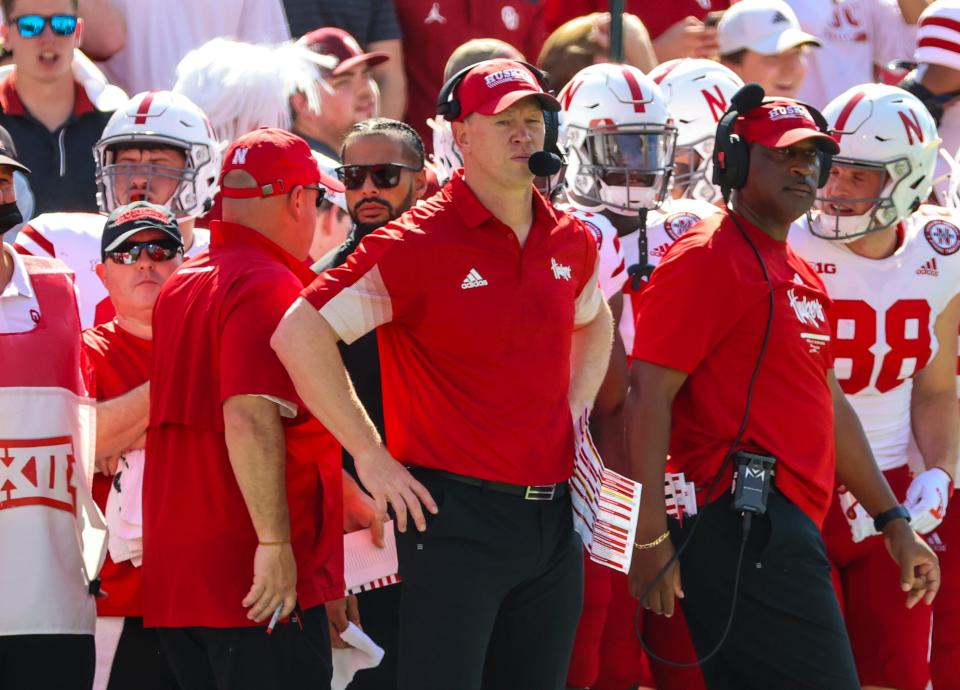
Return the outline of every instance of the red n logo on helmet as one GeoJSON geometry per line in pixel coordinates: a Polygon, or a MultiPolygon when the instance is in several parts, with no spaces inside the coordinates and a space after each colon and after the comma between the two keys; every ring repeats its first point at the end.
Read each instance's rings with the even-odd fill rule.
{"type": "Polygon", "coordinates": [[[909,115],[903,111],[897,111],[905,128],[908,138],[908,144],[913,146],[914,140],[914,134],[920,143],[924,143],[924,138],[917,114],[912,109],[907,111],[909,115]]]}
{"type": "Polygon", "coordinates": [[[628,69],[624,68],[622,72],[629,89],[633,103],[634,112],[640,113],[645,112],[644,97],[640,86],[634,75],[628,69]]]}
{"type": "Polygon", "coordinates": [[[564,111],[568,111],[571,103],[576,93],[582,85],[583,81],[577,81],[569,83],[561,92],[560,95],[561,104],[564,111]]]}
{"type": "Polygon", "coordinates": [[[715,122],[719,122],[728,107],[725,97],[719,85],[714,85],[714,91],[716,96],[708,90],[702,88],[701,93],[705,99],[710,109],[715,122]]]}

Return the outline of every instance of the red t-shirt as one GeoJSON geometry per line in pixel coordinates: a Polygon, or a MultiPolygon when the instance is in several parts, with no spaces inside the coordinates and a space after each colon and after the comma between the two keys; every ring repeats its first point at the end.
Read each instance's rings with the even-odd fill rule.
{"type": "Polygon", "coordinates": [[[405,37],[403,43],[408,99],[405,120],[418,131],[428,149],[432,149],[432,131],[426,123],[426,118],[435,116],[437,96],[443,84],[443,73],[447,60],[455,49],[468,40],[476,38],[494,38],[502,40],[517,48],[531,64],[536,61],[545,36],[543,24],[541,0],[459,0],[455,2],[436,2],[432,0],[395,0],[395,7],[398,19],[405,37]]]}
{"type": "MultiPolygon", "coordinates": [[[[768,287],[754,253],[726,211],[702,221],[677,241],[654,272],[638,303],[634,358],[688,373],[673,403],[669,470],[681,471],[701,489],[707,489],[742,421],[748,383],[760,350],[768,313],[768,287]]],[[[786,243],[774,239],[741,218],[744,227],[762,255],[775,289],[775,305],[770,338],[753,392],[748,423],[739,447],[770,454],[777,457],[775,486],[820,525],[826,513],[835,479],[833,402],[826,375],[832,364],[829,321],[826,314],[830,303],[821,279],[786,243]]],[[[714,491],[714,499],[731,485],[732,471],[726,471],[714,491]]]]}
{"type": "MultiPolygon", "coordinates": [[[[674,24],[689,16],[694,16],[703,20],[709,12],[726,10],[730,5],[730,0],[670,0],[670,2],[654,2],[650,0],[625,0],[625,11],[638,16],[646,27],[652,40],[657,38],[674,24]]],[[[544,0],[544,20],[548,34],[570,19],[596,12],[609,12],[609,0],[544,0]]]]}
{"type": "MultiPolygon", "coordinates": [[[[86,355],[94,369],[96,400],[106,400],[125,394],[148,380],[151,360],[151,341],[138,337],[119,327],[115,321],[108,321],[83,332],[83,344],[86,355]]],[[[108,554],[100,574],[104,591],[110,596],[97,599],[97,613],[101,616],[143,616],[143,602],[140,569],[133,566],[129,560],[115,564],[108,554]]],[[[93,480],[93,498],[104,513],[112,478],[97,472],[93,480]]]]}
{"type": "Polygon", "coordinates": [[[323,273],[303,294],[348,344],[378,326],[386,433],[390,453],[404,463],[521,485],[547,484],[566,480],[572,472],[573,440],[568,398],[572,331],[593,318],[603,299],[597,284],[597,246],[591,234],[575,219],[555,210],[535,191],[533,224],[522,249],[513,231],[486,210],[458,173],[440,192],[394,221],[366,236],[344,265],[323,273]]]}
{"type": "Polygon", "coordinates": [[[185,263],[165,284],[154,310],[154,351],[146,470],[144,478],[144,567],[145,625],[159,627],[231,627],[252,626],[241,603],[251,584],[257,538],[229,460],[224,437],[223,402],[234,395],[260,395],[284,402],[285,415],[297,411],[296,417],[284,420],[287,445],[287,489],[293,547],[298,567],[297,594],[303,609],[343,596],[342,509],[342,475],[340,448],[331,435],[303,411],[291,381],[268,342],[277,324],[312,274],[304,265],[261,234],[237,224],[213,222],[210,249],[185,263]]]}

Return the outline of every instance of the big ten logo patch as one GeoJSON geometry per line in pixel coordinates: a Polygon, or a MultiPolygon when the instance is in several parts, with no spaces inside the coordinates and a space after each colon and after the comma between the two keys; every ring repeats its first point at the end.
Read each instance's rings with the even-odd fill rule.
{"type": "Polygon", "coordinates": [[[32,505],[39,505],[74,513],[76,505],[76,490],[72,483],[75,461],[71,437],[60,437],[31,440],[0,440],[0,510],[32,505]]]}

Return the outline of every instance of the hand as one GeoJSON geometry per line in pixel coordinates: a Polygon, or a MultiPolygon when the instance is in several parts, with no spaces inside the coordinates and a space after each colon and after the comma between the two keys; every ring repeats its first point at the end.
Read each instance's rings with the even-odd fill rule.
{"type": "Polygon", "coordinates": [[[945,517],[952,486],[952,477],[945,471],[940,468],[936,467],[925,471],[914,478],[907,491],[905,505],[911,516],[910,526],[918,533],[924,535],[930,533],[940,525],[945,517]]]}
{"type": "Polygon", "coordinates": [[[296,593],[297,569],[291,544],[287,543],[276,545],[258,545],[254,558],[254,573],[252,586],[241,605],[248,609],[247,618],[259,623],[270,617],[279,604],[283,604],[280,619],[288,616],[294,609],[297,597],[296,593]]]}
{"type": "Polygon", "coordinates": [[[146,433],[143,433],[129,446],[127,450],[138,450],[145,449],[146,439],[146,433]]]}
{"type": "Polygon", "coordinates": [[[922,599],[928,605],[932,603],[939,589],[941,580],[939,563],[937,557],[923,540],[919,537],[905,520],[897,519],[887,524],[884,529],[885,544],[891,556],[900,567],[901,573],[901,589],[907,593],[906,604],[907,608],[911,608],[922,599]]]}
{"type": "MultiPolygon", "coordinates": [[[[674,561],[666,572],[657,580],[658,576],[674,554],[674,548],[669,538],[652,549],[634,550],[628,575],[630,594],[636,598],[640,598],[656,579],[657,582],[640,602],[645,608],[659,615],[673,616],[675,599],[684,597],[681,584],[679,561],[674,561]]],[[[637,541],[641,543],[652,541],[658,535],[652,535],[648,540],[638,536],[637,541]]]]}
{"type": "Polygon", "coordinates": [[[95,469],[99,472],[107,476],[115,476],[122,454],[114,454],[116,455],[95,458],[95,469]]]}
{"type": "Polygon", "coordinates": [[[365,493],[358,489],[349,496],[345,493],[343,503],[344,517],[344,531],[349,533],[363,529],[370,528],[372,541],[380,548],[384,548],[384,522],[379,515],[374,501],[365,493]]]}
{"type": "Polygon", "coordinates": [[[358,604],[356,596],[350,595],[342,599],[327,602],[325,606],[328,618],[329,630],[332,647],[339,649],[349,648],[351,645],[343,641],[340,635],[351,622],[360,628],[360,618],[358,604]]]}
{"type": "Polygon", "coordinates": [[[674,58],[691,57],[711,58],[716,55],[719,49],[715,27],[708,27],[695,17],[689,16],[674,24],[654,40],[653,44],[657,59],[661,63],[674,58]]]}
{"type": "Polygon", "coordinates": [[[356,469],[362,483],[372,496],[376,505],[378,519],[385,520],[388,502],[396,514],[397,528],[401,533],[406,531],[408,510],[418,530],[422,532],[427,528],[421,504],[434,514],[439,511],[429,491],[408,472],[406,468],[394,459],[381,447],[372,453],[355,458],[356,469]]]}

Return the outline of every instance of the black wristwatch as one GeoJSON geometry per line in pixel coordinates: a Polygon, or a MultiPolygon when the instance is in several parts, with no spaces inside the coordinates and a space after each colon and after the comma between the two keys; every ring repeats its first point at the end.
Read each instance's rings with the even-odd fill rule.
{"type": "Polygon", "coordinates": [[[881,533],[886,525],[893,520],[902,518],[909,523],[911,519],[908,510],[901,504],[885,511],[877,515],[874,519],[874,526],[877,532],[881,533]]]}

